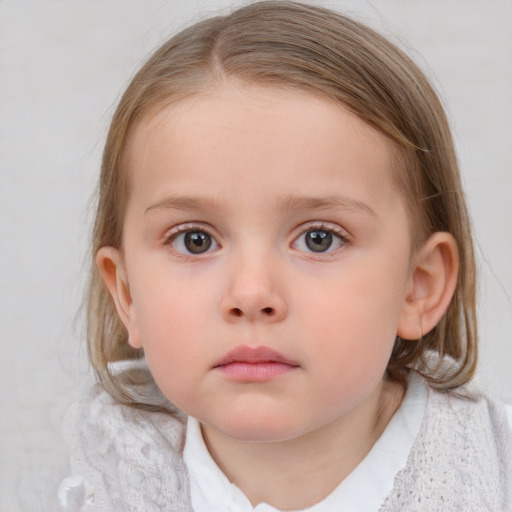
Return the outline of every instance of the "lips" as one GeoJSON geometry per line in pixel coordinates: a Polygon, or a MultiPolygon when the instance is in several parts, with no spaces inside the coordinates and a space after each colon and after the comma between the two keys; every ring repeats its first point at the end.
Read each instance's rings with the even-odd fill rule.
{"type": "Polygon", "coordinates": [[[299,365],[296,361],[290,360],[278,352],[268,347],[262,346],[255,347],[243,346],[239,346],[228,353],[214,365],[213,369],[221,372],[226,376],[233,380],[248,382],[256,382],[269,380],[297,369],[299,365]]]}
{"type": "Polygon", "coordinates": [[[278,352],[268,347],[262,346],[254,347],[244,346],[240,346],[229,352],[219,361],[213,366],[216,367],[223,366],[235,362],[243,362],[255,364],[259,363],[268,362],[284,363],[293,366],[298,366],[298,363],[290,360],[278,352]]]}

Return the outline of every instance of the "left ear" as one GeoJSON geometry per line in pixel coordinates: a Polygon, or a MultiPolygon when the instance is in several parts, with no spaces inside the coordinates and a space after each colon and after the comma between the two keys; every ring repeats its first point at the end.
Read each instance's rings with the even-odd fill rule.
{"type": "Polygon", "coordinates": [[[415,340],[427,333],[437,325],[447,310],[455,292],[457,281],[459,263],[457,243],[451,234],[446,232],[437,232],[429,237],[414,257],[409,283],[396,335],[404,339],[415,340]]]}

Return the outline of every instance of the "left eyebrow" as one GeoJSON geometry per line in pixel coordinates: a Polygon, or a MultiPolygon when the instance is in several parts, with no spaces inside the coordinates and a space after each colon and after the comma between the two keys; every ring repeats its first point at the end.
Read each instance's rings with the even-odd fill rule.
{"type": "Polygon", "coordinates": [[[216,199],[188,196],[169,196],[151,205],[145,209],[144,214],[154,210],[161,210],[170,209],[186,211],[219,211],[221,208],[220,202],[216,199]]]}
{"type": "Polygon", "coordinates": [[[290,195],[281,199],[278,204],[278,210],[283,211],[290,211],[311,210],[340,209],[351,212],[352,211],[361,212],[376,217],[375,211],[367,204],[355,198],[338,195],[331,195],[323,197],[300,196],[294,195],[290,195]]]}

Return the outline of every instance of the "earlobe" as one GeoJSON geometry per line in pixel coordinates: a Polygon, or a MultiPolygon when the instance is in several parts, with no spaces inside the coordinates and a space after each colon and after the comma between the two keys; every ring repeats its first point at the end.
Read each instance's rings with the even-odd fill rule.
{"type": "Polygon", "coordinates": [[[458,272],[458,253],[457,244],[451,233],[437,232],[429,237],[415,256],[409,283],[397,332],[398,336],[405,339],[418,339],[436,326],[446,312],[448,308],[456,289],[458,272]]]}
{"type": "Polygon", "coordinates": [[[136,313],[133,307],[133,303],[129,287],[125,266],[122,260],[122,255],[120,251],[113,247],[101,247],[96,256],[96,262],[105,283],[114,301],[118,315],[128,331],[129,335],[129,344],[134,348],[141,348],[140,338],[138,334],[136,313]]]}

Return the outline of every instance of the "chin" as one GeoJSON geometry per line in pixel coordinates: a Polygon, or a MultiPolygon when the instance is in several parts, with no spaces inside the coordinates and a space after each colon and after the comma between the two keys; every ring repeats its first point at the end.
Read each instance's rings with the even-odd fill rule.
{"type": "Polygon", "coordinates": [[[245,416],[244,418],[231,418],[230,421],[225,421],[218,425],[211,425],[224,435],[243,442],[277,442],[286,441],[298,437],[301,433],[289,418],[273,418],[263,417],[258,418],[245,416]]]}

